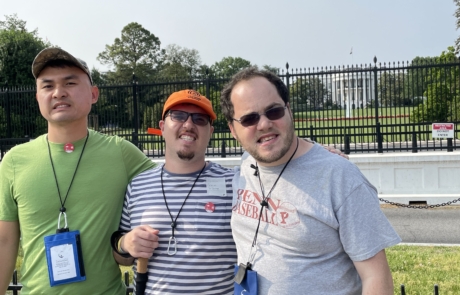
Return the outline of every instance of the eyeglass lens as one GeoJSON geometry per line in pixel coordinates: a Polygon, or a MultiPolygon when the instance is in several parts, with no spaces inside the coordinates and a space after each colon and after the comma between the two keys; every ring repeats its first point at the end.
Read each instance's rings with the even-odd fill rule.
{"type": "MultiPolygon", "coordinates": [[[[250,113],[252,114],[245,115],[240,118],[239,122],[240,122],[242,126],[246,127],[251,126],[258,124],[261,115],[257,113],[250,113]]],[[[268,110],[265,112],[265,116],[270,120],[277,120],[283,117],[285,113],[285,110],[286,106],[282,107],[278,107],[272,108],[268,110]]]]}
{"type": "Polygon", "coordinates": [[[170,116],[173,121],[183,123],[187,121],[190,115],[192,118],[192,122],[197,125],[201,126],[205,126],[210,122],[210,118],[207,114],[197,113],[190,113],[182,111],[174,110],[170,110],[169,113],[170,116]]]}

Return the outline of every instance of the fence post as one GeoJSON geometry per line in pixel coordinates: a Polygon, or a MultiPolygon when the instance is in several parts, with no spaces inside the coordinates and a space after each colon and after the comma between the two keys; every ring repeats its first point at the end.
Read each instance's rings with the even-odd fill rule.
{"type": "Polygon", "coordinates": [[[314,125],[310,125],[310,138],[312,141],[316,141],[316,136],[315,138],[313,126],[314,125]]]}
{"type": "Polygon", "coordinates": [[[348,155],[349,153],[350,155],[350,139],[349,135],[346,134],[344,138],[344,145],[345,145],[344,149],[344,153],[348,155]]]}
{"type": "Polygon", "coordinates": [[[401,292],[401,295],[406,295],[405,291],[405,287],[404,284],[401,284],[400,288],[401,292]]]}
{"type": "Polygon", "coordinates": [[[210,98],[210,87],[209,83],[210,85],[209,70],[207,66],[205,72],[206,77],[205,82],[205,97],[210,98]]]}
{"type": "Polygon", "coordinates": [[[12,138],[11,113],[11,103],[10,99],[9,92],[8,84],[6,83],[5,82],[6,90],[5,94],[6,98],[6,114],[7,132],[7,138],[12,138]]]}
{"type": "Polygon", "coordinates": [[[377,59],[375,55],[374,57],[374,64],[375,64],[373,69],[374,75],[374,92],[375,100],[374,98],[375,110],[376,131],[376,136],[378,148],[378,153],[383,153],[383,146],[381,133],[380,129],[379,116],[378,108],[379,108],[378,94],[377,71],[377,59]]]}
{"type": "Polygon", "coordinates": [[[221,157],[224,158],[226,157],[226,142],[227,141],[223,140],[221,146],[221,157]]]}
{"type": "Polygon", "coordinates": [[[286,85],[288,93],[288,97],[290,101],[290,81],[289,77],[290,77],[289,73],[288,69],[289,71],[289,65],[287,61],[286,66],[286,85]]]}
{"type": "Polygon", "coordinates": [[[452,138],[448,138],[447,141],[447,152],[453,152],[453,142],[452,138]]]}
{"type": "MultiPolygon", "coordinates": [[[[18,284],[17,274],[17,270],[14,270],[13,275],[12,281],[13,285],[17,286],[18,284]]],[[[18,293],[17,289],[14,289],[13,291],[13,295],[18,295],[18,293]]]]}
{"type": "Polygon", "coordinates": [[[416,153],[418,152],[417,145],[417,139],[415,131],[413,131],[412,134],[412,153],[416,153]]]}
{"type": "Polygon", "coordinates": [[[434,287],[434,295],[439,295],[439,288],[437,284],[435,284],[434,287]]]}
{"type": "Polygon", "coordinates": [[[139,111],[137,97],[137,83],[135,73],[133,73],[132,79],[132,83],[133,103],[133,120],[132,124],[134,129],[132,133],[132,143],[140,149],[138,137],[139,127],[139,111]]]}

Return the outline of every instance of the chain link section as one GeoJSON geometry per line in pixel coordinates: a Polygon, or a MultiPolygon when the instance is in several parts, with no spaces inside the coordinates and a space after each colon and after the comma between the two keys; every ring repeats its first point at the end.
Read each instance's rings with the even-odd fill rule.
{"type": "Polygon", "coordinates": [[[395,205],[395,206],[408,208],[415,209],[430,209],[445,206],[452,205],[450,204],[456,203],[460,201],[460,198],[444,203],[439,204],[427,205],[421,206],[423,205],[413,205],[405,204],[394,202],[388,200],[382,199],[384,198],[379,198],[380,201],[386,203],[386,204],[395,205]]]}

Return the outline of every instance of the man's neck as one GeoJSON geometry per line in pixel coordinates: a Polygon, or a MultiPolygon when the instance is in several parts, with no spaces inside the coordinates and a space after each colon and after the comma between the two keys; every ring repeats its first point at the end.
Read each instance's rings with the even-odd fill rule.
{"type": "Polygon", "coordinates": [[[48,141],[55,143],[68,143],[75,142],[87,136],[87,126],[79,126],[77,129],[73,126],[51,126],[49,123],[48,128],[48,141]]]}

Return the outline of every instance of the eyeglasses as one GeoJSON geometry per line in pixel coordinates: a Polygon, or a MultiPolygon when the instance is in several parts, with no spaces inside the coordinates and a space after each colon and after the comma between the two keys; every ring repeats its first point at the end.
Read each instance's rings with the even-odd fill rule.
{"type": "Polygon", "coordinates": [[[243,116],[239,119],[231,118],[235,121],[239,122],[242,126],[247,127],[255,125],[257,125],[260,120],[261,115],[265,115],[269,120],[277,120],[283,117],[284,117],[287,106],[286,105],[282,107],[275,107],[268,110],[263,114],[255,113],[251,113],[243,116]]]}
{"type": "Polygon", "coordinates": [[[165,118],[169,115],[172,121],[182,123],[186,122],[191,115],[192,121],[193,123],[200,126],[206,126],[210,121],[210,116],[206,114],[200,113],[189,113],[184,111],[176,110],[169,110],[165,116],[165,118]]]}

